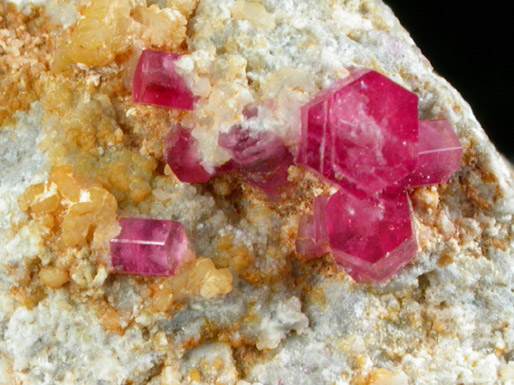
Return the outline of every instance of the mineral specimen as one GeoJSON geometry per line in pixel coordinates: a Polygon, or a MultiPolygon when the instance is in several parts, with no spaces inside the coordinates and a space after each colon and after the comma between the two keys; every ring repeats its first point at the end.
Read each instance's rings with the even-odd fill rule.
{"type": "Polygon", "coordinates": [[[111,241],[111,249],[112,265],[117,273],[145,275],[173,275],[177,268],[192,257],[188,247],[188,241],[184,227],[181,223],[175,221],[133,218],[121,218],[120,223],[122,229],[120,234],[111,241]]]}

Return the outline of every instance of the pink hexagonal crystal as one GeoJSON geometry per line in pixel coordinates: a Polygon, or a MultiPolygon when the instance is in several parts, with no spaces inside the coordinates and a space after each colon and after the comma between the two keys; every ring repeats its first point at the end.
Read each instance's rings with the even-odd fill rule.
{"type": "Polygon", "coordinates": [[[282,139],[273,133],[268,131],[256,131],[244,129],[240,126],[233,126],[229,132],[220,134],[219,139],[219,145],[226,150],[232,156],[232,163],[243,177],[247,183],[262,190],[269,197],[273,199],[278,199],[288,186],[288,167],[293,164],[293,157],[285,145],[282,139]]]}
{"type": "Polygon", "coordinates": [[[419,158],[418,163],[414,172],[402,181],[403,185],[410,187],[415,187],[433,184],[446,183],[455,172],[459,170],[463,151],[462,146],[450,123],[446,120],[437,120],[433,121],[419,121],[419,158]]]}
{"type": "Polygon", "coordinates": [[[165,156],[168,164],[174,173],[180,181],[188,183],[205,183],[211,178],[211,174],[201,165],[196,139],[192,136],[190,131],[180,125],[175,125],[170,131],[165,141],[165,156]]]}
{"type": "Polygon", "coordinates": [[[179,59],[181,55],[159,51],[148,50],[144,50],[139,59],[134,76],[133,83],[133,102],[153,105],[175,109],[184,110],[193,110],[194,106],[195,98],[182,77],[176,72],[175,61],[179,59]]]}
{"type": "Polygon", "coordinates": [[[358,197],[343,191],[338,192],[329,198],[326,209],[327,225],[331,249],[337,264],[343,267],[357,282],[364,281],[383,281],[390,277],[412,260],[417,250],[416,238],[411,219],[410,207],[406,191],[395,189],[389,189],[374,197],[365,194],[358,197]]]}
{"type": "Polygon", "coordinates": [[[367,69],[352,70],[351,75],[322,92],[302,108],[302,133],[297,162],[310,168],[333,183],[341,185],[344,189],[348,184],[355,184],[358,188],[373,194],[382,190],[412,173],[417,162],[418,125],[417,96],[401,87],[382,75],[367,69]]]}
{"type": "Polygon", "coordinates": [[[122,218],[120,224],[122,229],[120,234],[111,241],[111,255],[112,265],[116,273],[144,275],[172,275],[180,265],[191,259],[192,255],[188,247],[188,241],[183,224],[174,221],[132,218],[122,218]]]}

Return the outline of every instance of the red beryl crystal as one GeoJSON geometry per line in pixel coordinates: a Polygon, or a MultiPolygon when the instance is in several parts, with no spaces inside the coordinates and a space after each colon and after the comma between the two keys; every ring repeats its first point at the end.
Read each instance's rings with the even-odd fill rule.
{"type": "Polygon", "coordinates": [[[168,164],[174,173],[180,181],[188,183],[206,183],[211,178],[211,174],[205,170],[200,161],[196,139],[191,134],[191,132],[180,125],[175,125],[170,131],[165,141],[165,156],[168,164]]]}
{"type": "Polygon", "coordinates": [[[396,190],[386,191],[376,196],[364,195],[358,196],[342,191],[338,192],[330,197],[326,207],[327,226],[331,249],[336,263],[343,267],[357,282],[364,281],[383,281],[399,271],[403,267],[412,260],[417,250],[416,236],[411,221],[410,206],[406,192],[402,190],[396,190]]]}
{"type": "Polygon", "coordinates": [[[463,151],[462,146],[450,123],[446,120],[437,120],[433,121],[419,121],[419,159],[415,171],[402,182],[406,186],[411,187],[415,187],[434,184],[446,183],[454,173],[460,169],[461,160],[463,151]]]}
{"type": "Polygon", "coordinates": [[[131,218],[120,219],[121,233],[111,241],[111,253],[112,265],[116,273],[144,275],[173,275],[177,268],[193,256],[188,247],[188,241],[184,227],[181,223],[175,221],[131,218]]]}
{"type": "Polygon", "coordinates": [[[293,164],[293,157],[285,145],[282,139],[273,133],[268,131],[259,131],[244,129],[240,126],[233,126],[229,132],[220,134],[219,139],[219,145],[226,150],[232,157],[232,163],[247,183],[262,190],[270,199],[278,199],[288,186],[288,167],[293,164]]]}
{"type": "Polygon", "coordinates": [[[144,50],[139,59],[134,76],[132,90],[134,103],[141,103],[182,110],[194,110],[195,97],[188,87],[184,79],[176,72],[175,61],[179,59],[181,55],[159,51],[148,50],[144,50]]]}
{"type": "Polygon", "coordinates": [[[318,95],[310,102],[302,108],[302,134],[297,162],[310,168],[333,183],[338,184],[345,188],[348,182],[369,193],[376,193],[391,185],[412,173],[417,163],[418,121],[418,99],[416,95],[406,90],[377,72],[365,69],[352,70],[351,75],[318,95]]]}

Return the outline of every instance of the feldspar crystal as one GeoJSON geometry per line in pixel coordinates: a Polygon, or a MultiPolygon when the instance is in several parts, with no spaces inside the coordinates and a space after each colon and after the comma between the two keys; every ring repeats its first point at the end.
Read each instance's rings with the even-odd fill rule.
{"type": "Polygon", "coordinates": [[[447,120],[438,120],[434,121],[419,121],[419,146],[418,150],[419,158],[415,171],[404,180],[402,184],[409,187],[415,187],[433,184],[446,183],[450,178],[452,174],[459,170],[463,150],[458,138],[447,120]]]}
{"type": "Polygon", "coordinates": [[[397,272],[413,258],[417,250],[417,243],[410,216],[410,207],[407,195],[404,190],[393,189],[374,196],[366,195],[356,196],[341,190],[330,197],[326,207],[326,219],[330,246],[336,262],[341,266],[358,282],[363,280],[370,281],[381,281],[386,279],[397,272]]]}
{"type": "Polygon", "coordinates": [[[190,131],[179,125],[175,125],[169,132],[165,142],[165,155],[168,164],[174,173],[180,181],[188,183],[206,183],[212,175],[201,165],[200,161],[196,139],[192,136],[190,131]]]}
{"type": "Polygon", "coordinates": [[[409,175],[415,168],[417,160],[418,126],[417,96],[401,87],[382,75],[367,69],[352,70],[351,75],[322,92],[302,108],[302,133],[297,162],[310,168],[333,183],[345,186],[350,183],[369,193],[375,193],[409,175]]]}
{"type": "Polygon", "coordinates": [[[184,110],[193,110],[194,106],[195,98],[184,80],[176,71],[175,63],[182,55],[158,51],[148,50],[144,50],[139,59],[134,76],[133,83],[133,102],[153,105],[175,109],[184,110]]]}
{"type": "Polygon", "coordinates": [[[273,133],[268,131],[255,131],[244,129],[239,126],[233,126],[229,132],[220,134],[219,139],[219,145],[226,150],[232,157],[231,161],[235,169],[240,173],[247,183],[262,190],[269,197],[273,199],[279,198],[281,193],[288,187],[287,175],[288,167],[293,164],[293,157],[285,145],[282,139],[277,136],[273,133]]]}
{"type": "Polygon", "coordinates": [[[111,251],[112,265],[117,273],[145,275],[172,275],[180,265],[189,260],[192,256],[188,246],[188,241],[183,224],[174,221],[132,218],[122,218],[120,224],[122,229],[120,234],[111,241],[111,251]]]}

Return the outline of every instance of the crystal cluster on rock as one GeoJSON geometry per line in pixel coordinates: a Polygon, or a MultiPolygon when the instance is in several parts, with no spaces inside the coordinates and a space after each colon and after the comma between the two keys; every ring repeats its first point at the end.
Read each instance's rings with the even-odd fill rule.
{"type": "Polygon", "coordinates": [[[416,238],[412,223],[407,188],[447,182],[453,173],[459,169],[462,152],[462,147],[450,124],[445,120],[431,121],[418,121],[418,99],[416,95],[406,90],[382,75],[367,69],[356,69],[346,78],[318,95],[302,108],[302,130],[297,163],[304,166],[339,188],[338,192],[329,198],[326,204],[315,203],[312,219],[316,223],[306,225],[307,219],[300,219],[299,235],[302,242],[297,242],[298,251],[316,256],[324,250],[316,246],[320,244],[319,229],[325,226],[330,250],[336,262],[341,266],[357,281],[381,281],[387,279],[397,272],[415,256],[417,249],[416,238]]]}
{"type": "Polygon", "coordinates": [[[183,225],[176,221],[132,218],[120,218],[121,233],[111,241],[111,262],[115,272],[119,273],[145,275],[173,275],[179,266],[188,261],[192,255],[189,249],[187,236],[183,225]]]}
{"type": "Polygon", "coordinates": [[[177,54],[151,50],[144,50],[139,59],[133,79],[133,102],[158,106],[181,110],[193,110],[194,106],[195,98],[185,81],[177,72],[175,62],[182,56],[177,54]]]}

